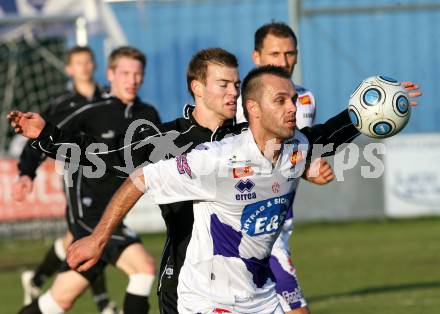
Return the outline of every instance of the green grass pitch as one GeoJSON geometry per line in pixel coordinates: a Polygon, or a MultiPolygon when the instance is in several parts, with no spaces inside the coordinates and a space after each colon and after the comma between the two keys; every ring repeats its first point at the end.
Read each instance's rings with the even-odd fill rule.
{"type": "MultiPolygon", "coordinates": [[[[440,305],[440,218],[428,218],[414,220],[353,222],[347,223],[324,223],[300,224],[295,227],[291,245],[293,249],[294,260],[302,287],[314,314],[358,314],[439,313],[440,305]]],[[[52,242],[47,241],[0,241],[0,314],[16,313],[21,305],[22,297],[19,275],[22,270],[35,264],[52,242]]],[[[121,272],[109,267],[107,271],[108,284],[111,297],[121,305],[127,280],[121,272]]],[[[69,313],[80,314],[97,313],[88,290],[78,301],[69,313]]],[[[145,247],[159,260],[164,240],[164,235],[143,235],[145,247]]],[[[151,299],[152,307],[151,313],[158,313],[157,299],[154,294],[151,299]]]]}

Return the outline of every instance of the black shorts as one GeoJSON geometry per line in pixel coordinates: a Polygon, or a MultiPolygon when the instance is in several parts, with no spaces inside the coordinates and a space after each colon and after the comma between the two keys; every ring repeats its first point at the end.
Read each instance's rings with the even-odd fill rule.
{"type": "MultiPolygon", "coordinates": [[[[141,243],[141,241],[137,234],[131,229],[123,224],[121,223],[112,235],[109,241],[105,247],[102,255],[99,261],[92,267],[89,270],[79,273],[83,276],[90,282],[94,282],[97,277],[104,269],[109,264],[115,265],[120,256],[125,249],[132,244],[137,243],[141,243]]],[[[70,229],[73,235],[75,241],[91,234],[92,229],[85,222],[77,221],[70,229]]],[[[61,266],[60,272],[71,270],[66,261],[65,260],[61,266]]],[[[96,224],[89,224],[94,226],[96,224]]]]}
{"type": "Polygon", "coordinates": [[[178,314],[177,307],[177,301],[178,299],[177,292],[172,292],[166,291],[160,290],[162,291],[158,291],[158,297],[160,314],[178,314]]]}

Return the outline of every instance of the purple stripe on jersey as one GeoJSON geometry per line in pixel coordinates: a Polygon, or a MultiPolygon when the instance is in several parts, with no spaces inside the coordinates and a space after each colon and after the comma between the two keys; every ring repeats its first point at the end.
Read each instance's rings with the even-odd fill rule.
{"type": "Polygon", "coordinates": [[[211,214],[211,234],[213,241],[213,250],[214,255],[220,255],[226,257],[239,257],[239,247],[242,237],[241,232],[235,230],[230,226],[221,222],[216,214],[211,214]]]}
{"type": "Polygon", "coordinates": [[[275,256],[271,256],[269,261],[270,267],[274,277],[273,281],[276,283],[276,291],[278,295],[282,296],[289,305],[290,309],[293,310],[301,307],[303,296],[300,288],[295,274],[287,272],[281,265],[278,260],[275,256]]]}
{"type": "Polygon", "coordinates": [[[263,287],[266,282],[267,282],[268,278],[271,278],[273,282],[274,280],[273,275],[269,267],[269,258],[271,257],[267,257],[261,260],[254,257],[253,257],[249,259],[241,258],[245,264],[248,270],[252,275],[253,277],[253,281],[256,285],[259,288],[263,287]]]}
{"type": "Polygon", "coordinates": [[[232,227],[220,221],[216,214],[211,214],[211,234],[213,241],[213,247],[214,255],[220,255],[226,257],[233,257],[240,258],[245,264],[247,269],[252,275],[253,281],[259,289],[267,282],[268,277],[273,279],[269,267],[269,257],[260,260],[254,257],[248,259],[240,257],[239,252],[239,247],[242,237],[242,233],[233,229],[232,227]]]}
{"type": "Polygon", "coordinates": [[[287,220],[293,218],[294,214],[293,216],[293,205],[291,205],[288,210],[286,214],[285,220],[287,220]]]}

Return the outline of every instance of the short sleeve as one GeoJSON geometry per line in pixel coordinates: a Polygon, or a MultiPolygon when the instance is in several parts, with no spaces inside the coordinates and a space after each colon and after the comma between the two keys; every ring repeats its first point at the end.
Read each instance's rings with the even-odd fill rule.
{"type": "MultiPolygon", "coordinates": [[[[157,163],[148,165],[143,168],[143,172],[148,194],[152,197],[155,203],[160,204],[165,204],[183,201],[194,200],[213,200],[216,195],[216,189],[219,172],[219,150],[213,150],[209,149],[199,150],[195,149],[186,155],[181,155],[171,159],[157,162],[157,163]]],[[[207,146],[202,147],[207,148],[207,146]]]]}

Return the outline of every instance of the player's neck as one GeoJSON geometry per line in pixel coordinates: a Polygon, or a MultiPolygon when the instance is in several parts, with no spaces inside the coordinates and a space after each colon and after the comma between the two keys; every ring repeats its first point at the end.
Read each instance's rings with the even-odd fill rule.
{"type": "Polygon", "coordinates": [[[283,141],[284,140],[274,137],[274,135],[267,132],[261,128],[255,127],[252,125],[249,126],[255,141],[260,151],[267,159],[273,163],[277,161],[280,154],[281,149],[283,141]]]}
{"type": "Polygon", "coordinates": [[[207,128],[214,132],[217,128],[223,124],[225,120],[217,114],[214,112],[206,108],[205,106],[196,104],[196,105],[193,112],[193,116],[197,123],[203,127],[207,128]]]}
{"type": "Polygon", "coordinates": [[[94,81],[93,80],[91,81],[79,81],[74,83],[74,87],[77,92],[84,97],[88,99],[92,99],[95,91],[96,86],[94,81]]]}

